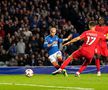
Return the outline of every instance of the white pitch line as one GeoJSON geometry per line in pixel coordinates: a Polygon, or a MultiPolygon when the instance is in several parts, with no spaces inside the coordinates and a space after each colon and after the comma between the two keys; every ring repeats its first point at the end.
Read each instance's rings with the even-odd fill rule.
{"type": "Polygon", "coordinates": [[[41,85],[31,84],[27,84],[15,83],[0,83],[0,85],[9,85],[22,86],[27,86],[40,87],[53,88],[58,89],[56,88],[61,89],[69,89],[82,90],[94,90],[94,88],[87,88],[75,87],[70,87],[58,86],[53,86],[41,85]]]}

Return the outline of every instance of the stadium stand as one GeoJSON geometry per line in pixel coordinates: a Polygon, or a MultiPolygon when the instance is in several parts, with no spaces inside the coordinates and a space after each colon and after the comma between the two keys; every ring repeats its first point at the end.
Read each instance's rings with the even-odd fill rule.
{"type": "MultiPolygon", "coordinates": [[[[48,60],[48,55],[46,51],[43,47],[44,37],[49,34],[49,28],[53,26],[57,28],[59,37],[63,38],[70,34],[76,35],[76,33],[81,33],[89,27],[87,25],[89,21],[93,20],[97,21],[101,15],[102,16],[106,19],[106,24],[108,24],[108,9],[107,4],[108,6],[108,1],[106,0],[0,0],[0,66],[50,66],[51,64],[48,60]]],[[[65,58],[70,54],[66,52],[71,52],[79,47],[78,43],[73,45],[72,49],[69,47],[62,50],[64,54],[64,58],[65,58]]],[[[78,65],[82,62],[77,62],[78,65]]]]}

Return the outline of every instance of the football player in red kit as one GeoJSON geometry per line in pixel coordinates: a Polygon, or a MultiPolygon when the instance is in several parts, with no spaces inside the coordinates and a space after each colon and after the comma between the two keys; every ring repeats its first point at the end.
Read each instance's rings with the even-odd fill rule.
{"type": "MultiPolygon", "coordinates": [[[[97,75],[100,76],[101,75],[100,68],[100,59],[99,61],[100,55],[101,55],[107,58],[105,59],[108,60],[108,55],[107,42],[108,41],[104,40],[100,42],[96,48],[96,53],[95,51],[96,55],[96,57],[95,64],[96,62],[97,72],[98,70],[97,75]]],[[[103,17],[100,17],[99,20],[99,25],[96,26],[96,31],[103,33],[105,35],[107,35],[108,33],[108,26],[105,25],[105,21],[103,17]]]]}
{"type": "Polygon", "coordinates": [[[69,63],[71,61],[74,59],[77,59],[81,57],[85,57],[86,59],[85,64],[87,65],[83,65],[81,66],[86,66],[82,68],[81,68],[79,73],[76,75],[80,76],[78,75],[82,72],[91,61],[94,55],[95,51],[95,49],[100,40],[105,40],[106,36],[105,38],[104,34],[102,34],[99,32],[95,31],[96,23],[95,25],[95,21],[94,23],[93,21],[89,23],[89,26],[90,30],[84,32],[79,36],[64,44],[63,46],[68,45],[79,40],[82,40],[83,38],[84,42],[81,48],[80,48],[71,54],[63,63],[60,68],[52,73],[54,75],[60,73],[69,63]]]}
{"type": "MultiPolygon", "coordinates": [[[[101,76],[100,65],[100,57],[101,55],[106,57],[107,60],[108,58],[108,52],[106,40],[101,40],[97,45],[95,49],[95,62],[97,70],[97,76],[101,76]]],[[[104,34],[105,36],[108,32],[108,26],[105,26],[104,22],[105,24],[104,18],[100,17],[99,20],[99,25],[96,25],[95,30],[99,32],[104,34]]],[[[86,60],[77,72],[76,71],[76,75],[77,77],[78,73],[81,73],[79,72],[83,69],[81,68],[85,68],[87,66],[86,62],[86,60]]]]}

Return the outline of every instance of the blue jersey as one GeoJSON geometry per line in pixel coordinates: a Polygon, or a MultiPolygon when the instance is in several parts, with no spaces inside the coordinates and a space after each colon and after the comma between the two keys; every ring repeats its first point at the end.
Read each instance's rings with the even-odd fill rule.
{"type": "Polygon", "coordinates": [[[49,35],[45,37],[44,46],[44,48],[47,48],[49,56],[50,55],[51,55],[57,52],[58,50],[59,52],[58,44],[64,41],[62,40],[64,39],[60,39],[56,34],[53,38],[51,35],[49,35]],[[48,44],[52,44],[55,40],[57,43],[49,47],[48,48],[48,44]]]}

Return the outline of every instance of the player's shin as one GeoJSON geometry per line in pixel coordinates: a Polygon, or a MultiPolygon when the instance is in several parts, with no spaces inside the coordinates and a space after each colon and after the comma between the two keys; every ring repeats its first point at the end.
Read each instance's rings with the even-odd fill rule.
{"type": "MultiPolygon", "coordinates": [[[[67,58],[63,63],[59,69],[51,73],[54,75],[58,74],[59,73],[63,72],[64,68],[69,64],[72,59],[72,56],[71,56],[67,58]]],[[[67,76],[67,72],[65,71],[64,75],[67,76]]]]}
{"type": "Polygon", "coordinates": [[[85,69],[89,63],[89,61],[87,59],[80,68],[78,72],[80,73],[85,70],[85,69]]]}
{"type": "Polygon", "coordinates": [[[60,64],[59,66],[57,62],[52,62],[53,66],[57,69],[61,68],[60,67],[60,64]]]}
{"type": "Polygon", "coordinates": [[[62,58],[58,58],[59,65],[61,65],[63,62],[62,58]]]}
{"type": "Polygon", "coordinates": [[[98,59],[96,59],[95,62],[97,70],[97,76],[101,76],[100,65],[100,60],[98,59]]]}
{"type": "Polygon", "coordinates": [[[63,63],[60,68],[63,69],[68,65],[73,58],[71,57],[73,56],[69,56],[63,63]]]}
{"type": "Polygon", "coordinates": [[[100,60],[98,59],[96,59],[95,62],[97,70],[98,73],[100,70],[100,60]]]}

